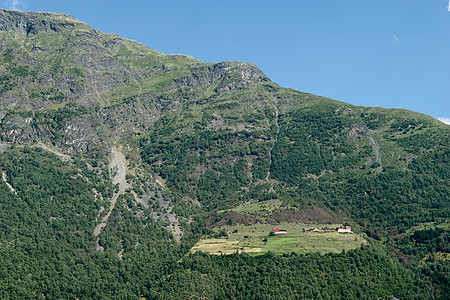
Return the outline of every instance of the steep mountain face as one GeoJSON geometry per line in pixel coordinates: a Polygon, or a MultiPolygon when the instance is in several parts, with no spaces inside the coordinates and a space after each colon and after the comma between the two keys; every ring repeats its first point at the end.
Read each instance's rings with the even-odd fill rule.
{"type": "Polygon", "coordinates": [[[66,15],[1,11],[2,74],[0,79],[3,110],[1,114],[5,120],[4,137],[7,141],[32,142],[47,138],[52,135],[59,135],[53,142],[59,146],[70,145],[73,150],[91,151],[106,143],[106,149],[110,139],[115,140],[134,131],[146,131],[158,116],[179,107],[182,102],[191,97],[197,98],[209,93],[216,94],[245,88],[259,82],[269,80],[255,65],[230,62],[215,64],[205,64],[187,56],[178,55],[168,56],[148,48],[136,42],[124,39],[112,34],[104,34],[66,15]],[[61,113],[65,119],[58,121],[59,128],[55,128],[45,113],[50,111],[50,115],[61,113]],[[30,111],[44,116],[20,116],[30,111]]]}
{"type": "Polygon", "coordinates": [[[445,295],[445,272],[448,268],[448,229],[414,236],[406,234],[422,223],[445,224],[449,216],[449,126],[425,115],[403,110],[361,107],[281,87],[270,81],[256,65],[238,62],[205,63],[184,55],[166,55],[113,34],[104,34],[67,15],[50,13],[28,13],[0,9],[0,164],[3,177],[0,183],[0,254],[9,258],[0,269],[1,278],[9,278],[0,284],[0,295],[7,298],[124,297],[173,298],[181,291],[185,297],[236,298],[257,298],[278,297],[270,287],[262,291],[250,281],[244,285],[252,291],[247,294],[236,288],[240,284],[223,278],[247,278],[257,273],[258,280],[270,282],[270,272],[258,269],[260,264],[285,265],[290,276],[277,269],[278,276],[284,277],[288,286],[281,298],[329,298],[333,291],[345,289],[340,280],[325,291],[314,289],[302,294],[309,282],[293,282],[303,271],[289,265],[293,261],[310,268],[311,277],[328,272],[333,281],[337,266],[330,255],[322,266],[317,256],[244,258],[238,257],[219,258],[203,255],[183,257],[202,234],[210,232],[205,224],[250,222],[349,222],[358,230],[386,243],[335,256],[336,261],[345,261],[351,270],[344,274],[359,277],[363,269],[369,277],[359,279],[365,288],[341,294],[342,298],[357,298],[369,294],[384,298],[393,296],[415,297],[421,295],[438,298],[445,295]],[[275,200],[282,204],[267,216],[221,211],[267,200],[275,200]],[[386,247],[407,265],[419,266],[419,261],[427,255],[436,255],[420,266],[422,277],[404,268],[387,254],[386,247]],[[390,280],[380,279],[378,270],[393,269],[390,280]],[[430,265],[442,275],[435,277],[426,274],[430,265]],[[380,289],[374,292],[366,278],[379,283],[380,289]],[[409,251],[417,243],[423,246],[418,253],[409,251]],[[202,281],[203,288],[190,284],[202,281]],[[224,285],[234,287],[228,291],[223,290],[224,285]],[[13,275],[8,270],[18,267],[13,275]],[[60,282],[52,280],[58,274],[60,282]],[[388,282],[400,282],[396,287],[388,282]]]}

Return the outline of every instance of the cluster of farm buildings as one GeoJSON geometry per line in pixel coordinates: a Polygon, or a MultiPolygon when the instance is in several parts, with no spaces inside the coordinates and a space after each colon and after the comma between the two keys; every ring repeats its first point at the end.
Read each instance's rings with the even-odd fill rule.
{"type": "MultiPolygon", "coordinates": [[[[323,227],[319,230],[318,228],[302,229],[302,232],[306,232],[313,231],[311,232],[326,231],[330,231],[334,230],[326,226],[324,227],[323,227]]],[[[344,226],[346,227],[341,227],[334,229],[339,233],[353,233],[350,226],[344,226]]],[[[278,235],[287,234],[288,233],[286,229],[284,229],[274,228],[273,231],[276,234],[274,235],[278,235]]]]}

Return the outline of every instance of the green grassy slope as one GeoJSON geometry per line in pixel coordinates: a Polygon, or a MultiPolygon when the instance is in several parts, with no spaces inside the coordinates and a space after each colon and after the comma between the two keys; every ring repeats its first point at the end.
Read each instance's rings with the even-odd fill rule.
{"type": "Polygon", "coordinates": [[[214,228],[213,233],[202,237],[190,251],[195,252],[201,251],[217,255],[239,253],[244,252],[250,255],[258,255],[269,252],[279,255],[297,253],[297,254],[312,253],[338,253],[358,248],[368,242],[359,234],[341,234],[334,230],[342,224],[312,224],[282,223],[280,225],[262,224],[257,224],[250,226],[241,225],[227,226],[222,226],[214,228]],[[287,234],[271,236],[269,232],[273,231],[275,226],[287,230],[287,234]],[[326,226],[333,229],[330,230],[321,230],[326,226]],[[317,228],[317,231],[311,231],[312,228],[317,228]]]}
{"type": "Polygon", "coordinates": [[[448,163],[449,151],[449,127],[429,117],[408,111],[358,107],[327,99],[281,89],[270,83],[262,83],[250,89],[221,95],[209,103],[199,106],[191,106],[187,103],[179,109],[162,117],[140,142],[144,145],[142,155],[155,173],[167,180],[167,185],[181,196],[189,196],[200,202],[206,210],[229,208],[250,200],[280,199],[294,208],[312,204],[326,206],[332,210],[357,218],[362,226],[375,231],[387,226],[399,226],[408,227],[419,222],[436,221],[449,215],[448,163]],[[286,109],[286,97],[292,97],[289,104],[293,107],[284,113],[279,112],[286,109]],[[268,89],[277,88],[277,92],[268,89]]]}

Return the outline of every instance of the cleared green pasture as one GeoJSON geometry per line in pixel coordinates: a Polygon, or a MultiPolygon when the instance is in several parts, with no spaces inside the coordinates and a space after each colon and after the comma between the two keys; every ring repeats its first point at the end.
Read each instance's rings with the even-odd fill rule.
{"type": "Polygon", "coordinates": [[[225,231],[229,234],[227,238],[210,238],[206,237],[199,240],[195,246],[191,249],[191,252],[201,251],[213,254],[229,254],[237,252],[244,252],[256,255],[268,252],[279,254],[295,252],[296,253],[310,253],[317,252],[322,254],[327,253],[338,253],[344,250],[346,251],[360,247],[366,241],[358,234],[340,234],[335,231],[321,231],[320,229],[325,226],[334,229],[341,224],[304,224],[286,223],[274,226],[269,224],[258,224],[250,226],[239,225],[235,226],[225,226],[214,228],[215,232],[225,231]],[[268,236],[274,227],[287,230],[288,234],[273,236],[268,236]],[[302,233],[302,229],[306,229],[317,228],[319,232],[307,231],[302,233]]]}

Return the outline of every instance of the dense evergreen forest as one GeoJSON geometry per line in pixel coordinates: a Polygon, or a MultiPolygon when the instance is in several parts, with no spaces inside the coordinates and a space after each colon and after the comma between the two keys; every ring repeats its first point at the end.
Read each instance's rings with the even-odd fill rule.
{"type": "Polygon", "coordinates": [[[64,14],[26,13],[0,10],[0,204],[0,299],[394,299],[447,299],[449,294],[450,246],[450,127],[428,116],[404,110],[361,107],[281,87],[271,81],[254,64],[237,62],[205,63],[184,55],[165,55],[140,44],[111,34],[104,34],[64,14]],[[356,238],[363,238],[362,246],[354,250],[321,254],[311,251],[217,255],[189,251],[203,236],[226,240],[229,234],[216,226],[260,224],[279,226],[284,223],[352,225],[356,238]]]}

